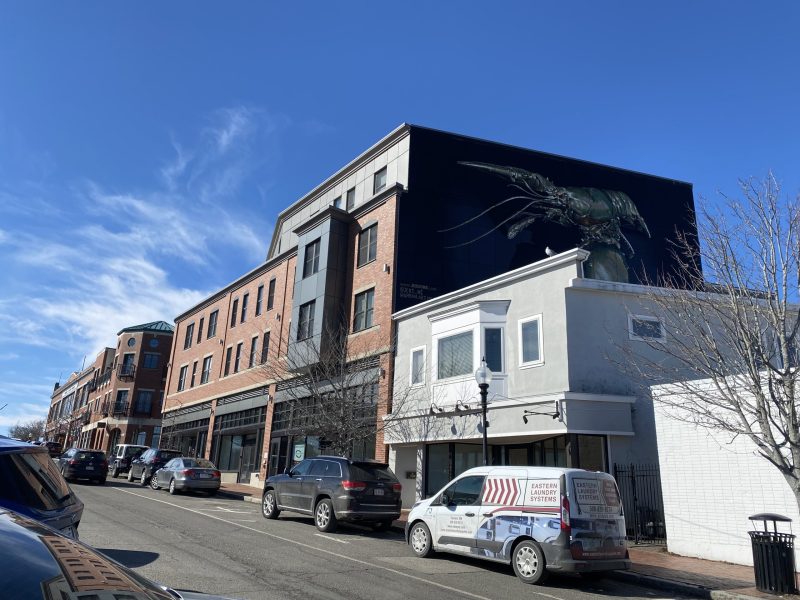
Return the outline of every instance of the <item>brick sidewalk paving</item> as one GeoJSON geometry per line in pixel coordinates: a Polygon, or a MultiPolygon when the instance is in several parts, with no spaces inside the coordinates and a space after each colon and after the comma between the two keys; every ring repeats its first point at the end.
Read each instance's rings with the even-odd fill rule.
{"type": "MultiPolygon", "coordinates": [[[[629,550],[632,565],[630,571],[619,573],[620,578],[630,578],[640,584],[708,598],[723,598],[743,600],[749,598],[774,599],[780,596],[758,592],[755,587],[754,573],[752,567],[680,556],[669,554],[663,546],[631,546],[629,550]]],[[[221,486],[220,492],[225,495],[260,504],[261,496],[261,489],[247,485],[226,483],[221,486]]],[[[405,527],[408,510],[404,510],[399,520],[394,523],[395,528],[401,529],[405,527]]],[[[793,599],[800,600],[800,596],[789,596],[793,599]]]]}

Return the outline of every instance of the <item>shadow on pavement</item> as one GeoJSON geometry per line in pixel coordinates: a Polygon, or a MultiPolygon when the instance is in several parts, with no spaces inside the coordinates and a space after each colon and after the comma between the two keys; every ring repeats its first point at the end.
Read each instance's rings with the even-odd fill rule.
{"type": "Polygon", "coordinates": [[[144,551],[98,548],[96,550],[129,568],[138,568],[150,564],[159,558],[159,553],[144,551]]]}

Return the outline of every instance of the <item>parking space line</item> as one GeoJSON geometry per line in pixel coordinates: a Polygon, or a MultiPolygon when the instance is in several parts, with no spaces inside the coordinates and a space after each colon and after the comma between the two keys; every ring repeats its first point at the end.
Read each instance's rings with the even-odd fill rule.
{"type": "MultiPolygon", "coordinates": [[[[157,502],[213,519],[281,541],[322,553],[371,568],[388,572],[442,589],[466,597],[473,598],[477,600],[491,600],[490,598],[476,594],[388,567],[341,554],[298,541],[234,522],[215,515],[206,514],[195,509],[189,508],[163,500],[147,496],[120,488],[114,487],[115,490],[142,498],[146,500],[157,502]]],[[[529,593],[555,600],[563,600],[558,597],[531,590],[529,593]]]]}
{"type": "Polygon", "coordinates": [[[333,537],[318,533],[314,534],[318,537],[324,538],[330,540],[343,544],[348,544],[350,543],[333,537]]]}

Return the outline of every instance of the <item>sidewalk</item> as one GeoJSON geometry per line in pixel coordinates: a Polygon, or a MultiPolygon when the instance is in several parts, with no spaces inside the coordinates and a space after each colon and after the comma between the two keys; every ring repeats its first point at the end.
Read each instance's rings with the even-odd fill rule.
{"type": "MultiPolygon", "coordinates": [[[[678,594],[717,600],[736,600],[769,599],[774,600],[780,596],[759,592],[755,587],[754,573],[751,567],[673,555],[669,554],[663,546],[630,546],[629,552],[632,563],[631,570],[614,572],[612,578],[678,594]]],[[[223,484],[220,490],[220,495],[256,503],[261,502],[261,489],[246,485],[236,484],[223,484]]],[[[404,510],[400,519],[394,522],[394,527],[399,530],[404,530],[408,510],[404,510]]],[[[800,596],[787,596],[795,600],[800,600],[800,596]]]]}

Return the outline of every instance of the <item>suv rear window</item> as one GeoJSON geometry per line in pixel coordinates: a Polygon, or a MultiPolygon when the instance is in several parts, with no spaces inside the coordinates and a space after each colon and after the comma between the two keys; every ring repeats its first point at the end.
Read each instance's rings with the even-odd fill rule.
{"type": "Polygon", "coordinates": [[[80,451],[75,454],[74,458],[78,460],[87,460],[91,459],[96,460],[105,460],[105,453],[98,451],[80,451]]]}
{"type": "Polygon", "coordinates": [[[366,463],[354,463],[349,465],[350,477],[355,480],[367,481],[371,480],[384,481],[397,481],[396,477],[389,467],[384,465],[377,465],[366,463]]]}
{"type": "Polygon", "coordinates": [[[40,452],[35,453],[25,452],[0,455],[0,480],[3,484],[0,488],[0,497],[8,501],[40,510],[51,510],[74,504],[74,500],[67,484],[56,467],[56,463],[51,459],[48,453],[40,452]]]}

